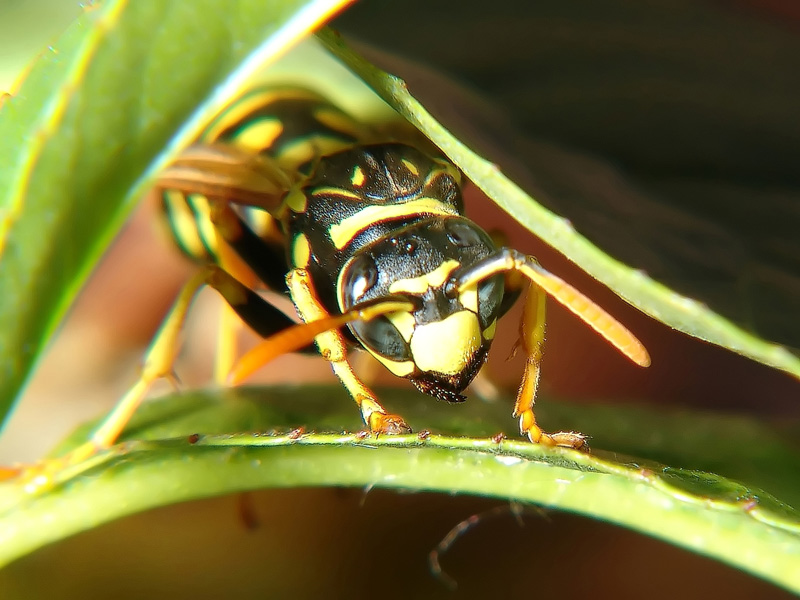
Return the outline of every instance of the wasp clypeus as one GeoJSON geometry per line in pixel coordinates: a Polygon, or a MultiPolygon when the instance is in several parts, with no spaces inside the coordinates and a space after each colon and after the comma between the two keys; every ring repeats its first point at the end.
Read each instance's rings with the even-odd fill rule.
{"type": "Polygon", "coordinates": [[[542,353],[545,301],[547,294],[568,308],[635,363],[645,366],[650,362],[645,348],[627,329],[573,287],[542,268],[532,257],[494,244],[490,236],[464,215],[461,171],[430,148],[360,123],[319,95],[303,89],[254,89],[230,105],[161,177],[156,189],[175,240],[185,254],[205,265],[180,294],[145,357],[141,377],[93,435],[82,451],[89,452],[111,445],[155,379],[171,375],[179,331],[194,294],[205,284],[216,289],[244,323],[265,339],[235,363],[228,359],[230,381],[238,382],[278,354],[317,349],[353,397],[369,430],[384,435],[411,431],[401,416],[388,413],[351,367],[346,351],[353,346],[364,348],[396,376],[409,379],[420,391],[447,402],[458,402],[486,360],[498,321],[527,286],[520,341],[527,358],[513,413],[531,442],[581,448],[586,438],[575,432],[545,433],[537,426],[533,411],[542,353]],[[253,290],[260,286],[288,292],[303,323],[299,325],[253,290]]]}

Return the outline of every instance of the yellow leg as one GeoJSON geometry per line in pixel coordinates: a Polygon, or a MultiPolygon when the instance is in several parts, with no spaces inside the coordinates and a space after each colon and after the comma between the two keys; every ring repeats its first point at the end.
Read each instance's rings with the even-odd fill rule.
{"type": "Polygon", "coordinates": [[[506,288],[517,289],[524,277],[530,282],[521,327],[521,340],[527,358],[525,370],[515,404],[514,416],[519,418],[521,432],[527,435],[532,442],[583,449],[586,445],[586,437],[575,432],[544,433],[537,425],[533,410],[538,383],[544,337],[545,298],[549,295],[575,314],[633,362],[646,368],[650,363],[649,354],[639,340],[620,323],[600,307],[572,286],[544,269],[532,258],[512,249],[502,248],[493,255],[477,263],[448,283],[452,290],[466,289],[500,273],[506,274],[506,288]]]}
{"type": "Polygon", "coordinates": [[[514,416],[519,418],[521,434],[528,436],[531,442],[552,446],[562,446],[576,448],[584,448],[586,438],[582,434],[573,432],[562,432],[547,434],[537,425],[533,409],[539,381],[545,333],[545,318],[546,294],[534,285],[530,285],[527,295],[520,330],[522,346],[526,353],[526,365],[515,403],[514,416]]]}
{"type": "Polygon", "coordinates": [[[230,302],[235,304],[241,301],[243,285],[216,266],[208,266],[200,271],[184,286],[158,331],[144,357],[141,372],[138,379],[91,435],[89,440],[63,456],[30,466],[7,470],[0,470],[0,479],[22,476],[24,483],[33,489],[50,485],[59,471],[74,465],[113,445],[151,387],[158,379],[165,378],[174,381],[173,366],[180,347],[179,336],[192,300],[202,286],[208,284],[215,288],[230,302]]]}
{"type": "MultiPolygon", "coordinates": [[[[359,380],[347,359],[345,341],[340,331],[332,330],[317,335],[315,340],[323,357],[330,362],[334,372],[353,398],[358,406],[364,421],[372,432],[383,434],[395,434],[411,432],[410,428],[401,417],[386,412],[373,393],[359,380]]],[[[287,283],[299,315],[305,322],[316,321],[330,316],[317,300],[313,290],[313,285],[306,270],[302,269],[294,269],[287,278],[287,283]]]]}
{"type": "Polygon", "coordinates": [[[224,384],[231,372],[235,363],[237,352],[237,339],[241,327],[242,321],[231,307],[227,304],[223,304],[220,309],[218,329],[216,354],[214,368],[214,379],[217,384],[224,384]]]}
{"type": "Polygon", "coordinates": [[[110,447],[118,437],[153,384],[162,377],[174,380],[173,367],[179,348],[178,338],[193,298],[202,286],[214,278],[219,270],[213,266],[198,272],[183,288],[157,333],[144,357],[142,369],[138,380],[93,433],[89,441],[75,449],[66,457],[71,463],[80,461],[100,450],[110,447]]]}

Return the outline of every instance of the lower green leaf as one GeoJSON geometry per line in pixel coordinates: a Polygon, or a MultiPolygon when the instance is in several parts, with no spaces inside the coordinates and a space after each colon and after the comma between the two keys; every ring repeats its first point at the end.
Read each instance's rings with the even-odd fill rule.
{"type": "MultiPolygon", "coordinates": [[[[326,387],[243,390],[171,396],[143,407],[117,447],[63,473],[51,488],[31,493],[14,481],[0,486],[0,562],[6,563],[42,546],[125,515],[176,502],[254,489],[311,486],[359,486],[480,495],[553,507],[617,523],[723,561],[800,592],[800,514],[763,491],[712,474],[650,464],[597,451],[592,454],[543,447],[497,436],[498,424],[512,425],[507,406],[474,403],[469,413],[394,391],[381,394],[391,406],[401,400],[411,423],[448,431],[448,435],[426,434],[376,437],[349,433],[308,433],[290,428],[306,424],[310,408],[318,417],[313,426],[320,431],[358,430],[357,418],[343,389],[326,387]]],[[[763,469],[798,485],[789,465],[797,464],[797,451],[789,445],[772,444],[763,469]]],[[[610,409],[562,408],[566,422],[580,414],[593,421],[592,430],[602,432],[610,409]]],[[[751,440],[741,436],[739,449],[730,453],[727,470],[732,473],[764,435],[756,427],[751,440]]],[[[630,412],[616,408],[613,421],[627,423],[628,430],[641,430],[643,409],[630,412]]],[[[680,438],[696,415],[667,421],[665,440],[680,438]]],[[[83,430],[65,445],[63,450],[86,438],[83,430]]],[[[715,449],[715,435],[705,436],[706,448],[715,449]]],[[[545,415],[544,421],[551,429],[559,415],[545,415]]],[[[716,428],[718,438],[725,438],[725,421],[716,428]]]]}

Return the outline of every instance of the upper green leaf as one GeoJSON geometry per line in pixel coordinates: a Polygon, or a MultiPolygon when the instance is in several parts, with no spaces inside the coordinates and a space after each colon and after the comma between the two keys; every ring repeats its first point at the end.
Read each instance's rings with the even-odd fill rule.
{"type": "Polygon", "coordinates": [[[64,314],[90,270],[157,173],[177,150],[192,140],[200,129],[245,83],[254,72],[349,0],[216,0],[141,2],[114,0],[88,10],[69,28],[57,44],[40,58],[13,97],[5,101],[0,112],[0,354],[0,418],[6,415],[36,356],[64,314]]]}

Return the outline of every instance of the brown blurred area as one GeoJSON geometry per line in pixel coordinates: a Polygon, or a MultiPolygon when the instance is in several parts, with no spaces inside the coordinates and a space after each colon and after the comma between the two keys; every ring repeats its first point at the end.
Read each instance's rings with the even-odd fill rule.
{"type": "MultiPolygon", "coordinates": [[[[364,595],[392,598],[575,596],[589,598],[725,598],[729,600],[790,597],[788,593],[729,567],[617,527],[568,514],[529,510],[520,525],[511,513],[485,519],[458,538],[440,562],[459,587],[453,593],[429,572],[427,555],[458,522],[502,504],[490,499],[376,491],[326,489],[268,491],[183,504],[126,518],[34,553],[0,572],[0,597],[4,600],[35,598],[222,598],[240,596],[279,598],[339,598],[364,595]],[[257,527],[249,528],[243,510],[254,518],[257,527]]],[[[78,423],[104,413],[134,380],[142,352],[193,266],[172,248],[158,225],[153,203],[143,203],[90,281],[38,369],[0,442],[0,463],[36,459],[78,423]]],[[[675,405],[758,414],[797,414],[799,383],[788,376],[676,332],[644,316],[509,220],[499,209],[471,189],[468,200],[470,212],[484,228],[504,231],[513,246],[536,256],[543,265],[597,301],[639,336],[651,353],[653,365],[645,371],[629,363],[571,315],[551,302],[542,381],[542,395],[579,403],[606,401],[675,405]]],[[[186,387],[210,385],[218,298],[203,291],[190,316],[177,372],[186,387]]],[[[255,378],[257,382],[322,381],[337,385],[327,364],[320,359],[289,356],[276,360],[255,378]]],[[[506,360],[517,334],[514,313],[505,318],[488,367],[492,379],[508,390],[515,389],[521,368],[520,359],[506,360]]],[[[738,2],[729,3],[767,18],[797,19],[796,7],[791,2],[738,2]]],[[[380,383],[396,383],[395,378],[384,376],[380,383]]]]}

